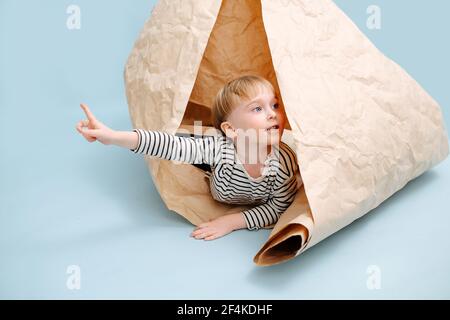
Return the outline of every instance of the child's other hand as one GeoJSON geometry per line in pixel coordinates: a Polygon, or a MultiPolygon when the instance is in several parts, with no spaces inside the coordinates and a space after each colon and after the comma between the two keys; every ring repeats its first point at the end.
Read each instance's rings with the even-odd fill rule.
{"type": "Polygon", "coordinates": [[[115,131],[111,129],[99,121],[95,117],[90,110],[86,104],[80,104],[88,119],[80,121],[76,126],[77,131],[89,142],[93,142],[97,140],[103,144],[108,145],[112,143],[115,136],[115,131]]]}
{"type": "Polygon", "coordinates": [[[196,227],[192,233],[191,232],[191,236],[197,239],[212,240],[219,238],[237,229],[234,227],[235,223],[232,215],[225,215],[211,221],[203,223],[196,227]]]}

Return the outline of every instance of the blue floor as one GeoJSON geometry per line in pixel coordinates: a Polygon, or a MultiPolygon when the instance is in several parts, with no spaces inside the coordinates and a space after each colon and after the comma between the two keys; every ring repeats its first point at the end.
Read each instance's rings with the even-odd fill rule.
{"type": "MultiPolygon", "coordinates": [[[[448,159],[411,182],[374,210],[289,262],[271,267],[257,267],[251,260],[270,234],[267,230],[253,231],[241,230],[214,241],[206,242],[188,237],[194,226],[166,208],[154,186],[142,157],[124,149],[84,141],[75,130],[75,123],[83,118],[78,102],[86,102],[101,121],[117,130],[131,130],[123,83],[123,69],[126,59],[154,1],[120,1],[48,1],[31,1],[2,0],[0,6],[0,299],[102,299],[354,299],[450,299],[450,163],[448,159]],[[66,27],[66,9],[71,3],[81,7],[82,20],[81,29],[69,31],[66,27]],[[375,275],[378,286],[370,286],[375,275]]],[[[373,2],[340,0],[338,4],[382,51],[406,69],[441,105],[447,123],[450,128],[450,93],[448,85],[450,47],[443,43],[445,16],[450,9],[448,1],[433,1],[434,6],[424,2],[396,1],[376,1],[382,10],[382,30],[375,31],[365,28],[366,8],[373,2]]]]}

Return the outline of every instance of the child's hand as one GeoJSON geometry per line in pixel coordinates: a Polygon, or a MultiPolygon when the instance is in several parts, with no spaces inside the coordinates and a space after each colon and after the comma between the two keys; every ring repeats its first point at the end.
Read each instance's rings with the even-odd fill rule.
{"type": "Polygon", "coordinates": [[[83,104],[79,104],[85,113],[88,119],[87,120],[83,120],[78,123],[76,127],[77,131],[89,142],[93,142],[97,140],[102,143],[106,145],[112,144],[115,136],[116,132],[105,125],[95,118],[95,117],[89,109],[87,105],[83,104]]]}
{"type": "Polygon", "coordinates": [[[228,214],[220,217],[211,221],[200,224],[191,234],[191,236],[197,239],[212,240],[219,238],[237,229],[245,228],[245,221],[241,213],[236,214],[228,214]]]}

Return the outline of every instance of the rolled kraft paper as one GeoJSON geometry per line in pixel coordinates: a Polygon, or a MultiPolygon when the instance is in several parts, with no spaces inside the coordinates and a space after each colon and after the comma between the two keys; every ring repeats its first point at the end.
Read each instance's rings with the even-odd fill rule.
{"type": "MultiPolygon", "coordinates": [[[[415,178],[447,157],[450,149],[440,107],[411,76],[377,49],[345,14],[330,0],[263,1],[251,0],[174,0],[158,2],[140,34],[129,57],[125,70],[126,91],[131,119],[135,128],[164,131],[173,134],[199,120],[205,128],[211,126],[210,110],[214,96],[225,83],[244,74],[257,74],[271,81],[285,110],[289,123],[283,139],[288,136],[288,144],[296,151],[303,183],[293,203],[281,216],[266,242],[253,259],[257,265],[272,265],[292,258],[367,213],[415,178]]],[[[242,209],[212,200],[203,170],[188,164],[175,164],[169,161],[145,157],[155,185],[167,207],[195,224],[242,209]]]]}

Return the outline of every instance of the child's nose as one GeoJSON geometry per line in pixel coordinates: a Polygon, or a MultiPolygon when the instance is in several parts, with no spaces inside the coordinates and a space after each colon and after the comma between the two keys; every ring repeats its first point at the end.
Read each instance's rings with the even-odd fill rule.
{"type": "Polygon", "coordinates": [[[275,117],[276,115],[275,111],[270,108],[269,108],[267,112],[267,115],[268,119],[271,119],[275,117]]]}

